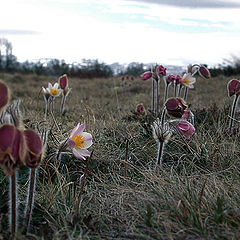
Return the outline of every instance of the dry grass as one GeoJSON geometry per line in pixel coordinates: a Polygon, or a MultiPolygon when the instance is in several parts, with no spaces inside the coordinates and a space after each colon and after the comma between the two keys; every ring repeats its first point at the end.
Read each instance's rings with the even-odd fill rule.
{"type": "MultiPolygon", "coordinates": [[[[208,80],[198,79],[195,90],[190,92],[188,99],[196,118],[196,134],[187,144],[181,138],[176,136],[169,141],[165,154],[165,168],[158,173],[153,170],[156,153],[156,144],[151,135],[142,126],[142,122],[150,120],[146,118],[140,121],[134,118],[132,112],[138,103],[143,103],[145,107],[149,107],[150,101],[151,83],[137,79],[123,87],[119,79],[70,79],[70,86],[72,90],[66,103],[68,108],[67,114],[62,117],[57,111],[55,115],[60,131],[54,125],[51,116],[49,122],[51,128],[46,156],[39,170],[35,206],[33,213],[31,233],[26,239],[240,239],[240,189],[239,185],[240,175],[239,157],[240,153],[239,132],[234,136],[226,135],[231,99],[227,98],[226,84],[230,79],[221,77],[208,80]],[[71,130],[79,122],[86,122],[88,131],[94,136],[94,153],[85,187],[81,204],[80,217],[76,217],[76,197],[80,188],[79,181],[86,165],[86,161],[80,161],[69,155],[63,155],[60,162],[56,158],[56,152],[60,142],[66,139],[71,130]],[[125,156],[127,139],[129,143],[127,161],[125,156]]],[[[48,81],[53,82],[58,79],[54,78],[2,74],[0,78],[8,84],[12,91],[12,99],[22,98],[21,106],[26,127],[33,127],[42,123],[44,113],[42,96],[40,92],[42,86],[47,86],[48,81]]],[[[0,237],[8,239],[7,226],[7,180],[1,172],[0,179],[0,207],[1,219],[0,237]]],[[[22,220],[27,185],[27,170],[24,166],[19,172],[20,224],[22,220]]],[[[25,239],[21,232],[21,223],[20,228],[18,239],[25,239]]]]}

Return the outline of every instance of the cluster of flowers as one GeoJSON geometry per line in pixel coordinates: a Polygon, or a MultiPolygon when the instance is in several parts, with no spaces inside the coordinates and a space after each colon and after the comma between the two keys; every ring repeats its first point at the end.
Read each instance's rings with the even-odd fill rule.
{"type": "MultiPolygon", "coordinates": [[[[19,108],[19,102],[15,102],[8,106],[7,106],[10,98],[9,95],[9,90],[5,83],[0,82],[0,113],[1,118],[0,135],[0,166],[3,170],[6,175],[9,176],[11,184],[9,192],[10,200],[10,215],[9,213],[12,234],[16,233],[17,225],[17,178],[16,174],[18,166],[25,165],[32,169],[34,169],[38,167],[43,157],[43,146],[42,141],[40,137],[34,130],[28,129],[24,129],[22,122],[21,114],[19,108]]],[[[25,219],[27,218],[25,214],[25,219]]]]}
{"type": "Polygon", "coordinates": [[[61,76],[60,75],[58,83],[56,83],[53,85],[50,83],[48,83],[48,87],[46,88],[42,87],[44,100],[45,100],[45,120],[47,117],[49,106],[49,105],[51,106],[50,110],[53,111],[55,98],[61,95],[62,93],[62,99],[60,109],[60,113],[63,114],[65,110],[64,107],[66,99],[71,90],[72,89],[68,87],[68,79],[66,74],[65,74],[61,76]]]}
{"type": "MultiPolygon", "coordinates": [[[[174,132],[186,139],[190,139],[195,132],[194,123],[194,116],[188,106],[186,102],[188,91],[188,89],[194,88],[194,83],[196,82],[196,78],[193,77],[197,72],[202,78],[209,79],[211,76],[209,70],[204,66],[197,64],[189,65],[186,73],[182,77],[179,75],[173,75],[171,74],[167,76],[166,68],[161,65],[157,66],[153,66],[151,70],[146,72],[141,75],[142,80],[145,81],[152,78],[152,96],[151,111],[154,116],[159,116],[160,90],[160,81],[163,80],[165,84],[165,87],[163,101],[163,105],[160,116],[156,121],[154,121],[152,126],[153,132],[153,136],[156,140],[158,145],[158,150],[156,163],[156,167],[162,166],[164,148],[166,144],[171,137],[174,132]],[[168,92],[170,84],[173,84],[174,90],[174,96],[168,99],[168,92]],[[181,96],[181,91],[184,86],[185,90],[182,99],[181,96]],[[169,119],[166,121],[166,113],[169,119]]],[[[145,114],[144,108],[141,104],[137,106],[136,112],[137,112],[141,115],[145,114]]]]}
{"type": "MultiPolygon", "coordinates": [[[[28,193],[24,217],[25,217],[25,228],[28,233],[34,200],[34,195],[36,179],[36,169],[39,167],[44,154],[44,149],[47,144],[47,132],[43,132],[41,136],[32,129],[25,129],[22,122],[22,116],[19,107],[19,100],[16,101],[9,105],[10,91],[4,82],[0,81],[0,166],[4,172],[10,178],[9,191],[10,200],[9,203],[9,220],[11,231],[13,235],[17,232],[18,201],[17,200],[17,174],[18,166],[24,165],[30,168],[28,193]]],[[[72,131],[69,137],[64,142],[66,148],[70,148],[73,155],[79,159],[84,159],[92,154],[87,150],[92,144],[92,135],[84,131],[86,124],[78,124],[72,131]]],[[[48,108],[49,103],[53,103],[55,97],[59,96],[62,92],[63,98],[61,106],[62,113],[63,111],[66,97],[71,89],[68,88],[68,80],[66,75],[64,75],[59,78],[59,83],[56,83],[52,86],[50,82],[47,89],[43,88],[44,94],[44,98],[46,102],[46,108],[48,108]]]]}
{"type": "Polygon", "coordinates": [[[228,93],[229,97],[234,96],[234,99],[232,105],[230,117],[229,126],[229,132],[230,134],[233,133],[234,122],[236,110],[240,94],[240,80],[235,79],[231,79],[233,80],[230,80],[227,86],[228,93]]]}

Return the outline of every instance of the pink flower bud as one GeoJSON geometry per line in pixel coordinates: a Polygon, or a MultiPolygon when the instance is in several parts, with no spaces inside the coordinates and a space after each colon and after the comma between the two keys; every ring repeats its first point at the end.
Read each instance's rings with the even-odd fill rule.
{"type": "Polygon", "coordinates": [[[65,74],[61,76],[60,75],[59,81],[59,85],[61,89],[65,89],[68,85],[68,79],[66,74],[65,74]]]}
{"type": "Polygon", "coordinates": [[[145,114],[145,109],[143,105],[144,104],[138,104],[136,107],[136,114],[143,115],[145,114]]]}
{"type": "Polygon", "coordinates": [[[8,87],[5,85],[6,84],[0,81],[0,111],[7,105],[9,98],[9,92],[8,87]]]}
{"type": "Polygon", "coordinates": [[[166,76],[166,68],[165,68],[161,65],[159,65],[156,70],[158,75],[165,76],[166,76]]]}
{"type": "Polygon", "coordinates": [[[24,136],[26,140],[27,147],[27,151],[25,161],[26,161],[26,165],[31,168],[36,168],[40,165],[41,159],[42,161],[43,149],[42,142],[40,137],[35,131],[31,130],[27,129],[29,130],[24,130],[24,136]]]}
{"type": "Polygon", "coordinates": [[[206,79],[210,79],[211,77],[210,71],[204,66],[200,66],[198,70],[199,75],[202,77],[206,79]]]}
{"type": "Polygon", "coordinates": [[[236,94],[236,95],[240,95],[240,80],[234,79],[233,79],[229,81],[227,86],[228,92],[228,94],[230,97],[236,94]]]}
{"type": "Polygon", "coordinates": [[[152,76],[152,72],[148,71],[146,72],[141,75],[142,80],[145,81],[151,78],[152,76]]]}
{"type": "Polygon", "coordinates": [[[167,78],[167,82],[169,82],[170,83],[175,81],[176,80],[176,76],[171,74],[172,75],[168,75],[167,78]]]}
{"type": "Polygon", "coordinates": [[[167,113],[170,117],[181,118],[182,118],[183,114],[187,107],[187,103],[181,98],[169,98],[165,103],[165,105],[167,113]]]}
{"type": "Polygon", "coordinates": [[[178,123],[176,127],[181,135],[187,139],[190,139],[195,132],[195,130],[194,126],[190,123],[186,121],[182,121],[178,123]]]}

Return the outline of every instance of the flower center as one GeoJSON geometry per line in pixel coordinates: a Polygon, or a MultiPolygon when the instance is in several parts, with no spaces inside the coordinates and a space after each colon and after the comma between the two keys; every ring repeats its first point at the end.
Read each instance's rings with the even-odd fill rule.
{"type": "Polygon", "coordinates": [[[75,136],[71,139],[74,141],[76,149],[77,148],[84,148],[85,144],[85,139],[82,135],[78,136],[79,135],[75,136]]]}
{"type": "Polygon", "coordinates": [[[54,88],[52,88],[51,91],[50,91],[53,96],[57,95],[58,93],[58,89],[54,88]]]}
{"type": "Polygon", "coordinates": [[[184,83],[188,85],[190,82],[188,78],[184,78],[183,80],[183,84],[184,83]]]}

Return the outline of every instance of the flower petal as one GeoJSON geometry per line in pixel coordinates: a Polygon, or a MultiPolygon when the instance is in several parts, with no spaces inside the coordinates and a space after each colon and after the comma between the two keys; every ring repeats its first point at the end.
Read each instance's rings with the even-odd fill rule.
{"type": "Polygon", "coordinates": [[[73,130],[70,135],[71,138],[78,135],[82,133],[86,126],[86,124],[84,123],[80,125],[79,122],[78,124],[73,130]]]}
{"type": "Polygon", "coordinates": [[[68,144],[70,148],[74,148],[75,144],[75,143],[70,137],[67,142],[67,144],[68,144]]]}
{"type": "Polygon", "coordinates": [[[48,86],[49,92],[53,87],[51,83],[48,83],[48,86]]]}
{"type": "Polygon", "coordinates": [[[53,87],[54,88],[58,89],[59,85],[58,83],[55,83],[53,87]]]}
{"type": "Polygon", "coordinates": [[[72,151],[75,157],[79,159],[84,159],[85,161],[85,157],[81,154],[82,153],[78,151],[82,149],[77,149],[73,148],[73,151],[72,151]]]}
{"type": "Polygon", "coordinates": [[[5,124],[0,127],[0,152],[3,151],[3,152],[7,150],[10,146],[11,149],[14,139],[15,135],[15,131],[16,131],[14,126],[9,124],[5,124]]]}
{"type": "Polygon", "coordinates": [[[42,142],[40,137],[35,131],[28,129],[26,130],[24,130],[24,134],[26,141],[28,149],[31,153],[38,155],[40,155],[42,151],[43,145],[42,147],[42,142]]]}
{"type": "Polygon", "coordinates": [[[86,132],[83,132],[81,135],[85,138],[84,146],[84,150],[85,149],[89,148],[93,143],[92,140],[93,139],[91,134],[86,132]]]}

